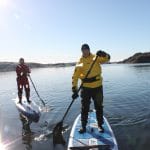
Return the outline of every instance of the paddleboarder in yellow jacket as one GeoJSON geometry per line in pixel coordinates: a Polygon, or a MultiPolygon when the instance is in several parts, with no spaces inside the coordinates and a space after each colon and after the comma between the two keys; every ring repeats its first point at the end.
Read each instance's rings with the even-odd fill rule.
{"type": "Polygon", "coordinates": [[[79,131],[81,134],[85,132],[86,132],[86,127],[88,116],[89,109],[91,100],[91,98],[93,99],[96,112],[96,116],[98,124],[99,130],[100,132],[104,132],[104,130],[102,126],[103,122],[103,90],[101,72],[102,74],[101,64],[104,63],[108,62],[110,59],[110,55],[105,52],[100,50],[94,55],[90,52],[90,48],[88,44],[83,44],[81,48],[82,54],[82,56],[79,61],[76,65],[73,76],[72,77],[72,89],[73,93],[72,98],[75,99],[78,97],[77,91],[78,89],[78,80],[80,79],[83,84],[82,88],[81,89],[81,106],[82,104],[81,111],[81,120],[82,126],[80,130],[79,131]],[[90,73],[86,79],[85,77],[88,71],[96,57],[97,55],[98,57],[90,73]]]}

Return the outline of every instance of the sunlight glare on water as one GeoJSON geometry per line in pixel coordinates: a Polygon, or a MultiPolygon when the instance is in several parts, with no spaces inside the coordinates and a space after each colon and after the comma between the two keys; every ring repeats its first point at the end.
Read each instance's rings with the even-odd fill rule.
{"type": "Polygon", "coordinates": [[[6,150],[5,146],[1,143],[0,144],[0,150],[6,150]]]}

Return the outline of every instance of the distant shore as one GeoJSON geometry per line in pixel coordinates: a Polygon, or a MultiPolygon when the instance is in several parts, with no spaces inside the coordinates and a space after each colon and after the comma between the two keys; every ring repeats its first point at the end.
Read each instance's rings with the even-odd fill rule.
{"type": "MultiPolygon", "coordinates": [[[[143,53],[137,53],[132,56],[128,58],[123,60],[124,61],[116,62],[110,62],[106,64],[125,64],[129,63],[127,64],[142,63],[150,63],[150,52],[147,52],[143,53]]],[[[75,66],[76,63],[75,62],[67,63],[63,63],[47,64],[38,63],[28,62],[30,63],[26,63],[28,64],[30,68],[49,68],[62,67],[66,67],[75,66]]],[[[15,62],[0,62],[0,72],[15,71],[16,65],[19,63],[15,62]]]]}
{"type": "MultiPolygon", "coordinates": [[[[45,64],[37,63],[29,62],[31,63],[26,63],[28,64],[30,68],[47,68],[62,67],[68,67],[73,66],[77,63],[74,62],[70,63],[61,63],[49,64],[45,64]]],[[[0,62],[0,72],[2,72],[15,71],[16,67],[16,65],[19,63],[13,62],[0,62]]]]}
{"type": "Polygon", "coordinates": [[[128,58],[123,60],[124,61],[117,62],[120,63],[127,63],[131,64],[138,63],[150,63],[150,52],[143,52],[145,53],[138,52],[140,53],[136,53],[132,56],[128,58]]]}

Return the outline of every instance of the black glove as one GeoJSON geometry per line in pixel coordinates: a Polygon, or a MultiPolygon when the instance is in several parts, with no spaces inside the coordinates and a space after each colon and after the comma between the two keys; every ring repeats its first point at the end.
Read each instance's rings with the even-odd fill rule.
{"type": "Polygon", "coordinates": [[[99,50],[100,51],[97,51],[96,55],[102,57],[106,57],[107,55],[108,59],[110,59],[110,55],[103,51],[99,50]]]}
{"type": "Polygon", "coordinates": [[[79,98],[77,97],[79,96],[78,93],[77,88],[76,87],[72,87],[72,93],[73,91],[72,98],[73,99],[79,98]]]}
{"type": "Polygon", "coordinates": [[[106,57],[107,53],[103,52],[105,51],[100,50],[98,51],[97,51],[96,55],[102,57],[106,57]]]}

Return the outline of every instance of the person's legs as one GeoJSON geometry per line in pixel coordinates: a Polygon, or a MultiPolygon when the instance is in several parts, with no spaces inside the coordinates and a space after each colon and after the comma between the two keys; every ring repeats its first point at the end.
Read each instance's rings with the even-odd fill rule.
{"type": "Polygon", "coordinates": [[[96,112],[96,114],[98,125],[101,129],[102,128],[103,120],[103,87],[102,86],[100,87],[93,89],[92,95],[93,101],[94,99],[94,104],[96,112]]]}
{"type": "Polygon", "coordinates": [[[22,96],[23,90],[23,86],[21,82],[17,81],[18,93],[19,103],[22,103],[22,96]]]}
{"type": "Polygon", "coordinates": [[[25,91],[26,95],[26,98],[29,103],[31,102],[30,99],[30,89],[29,82],[27,80],[24,84],[25,91]]]}
{"type": "Polygon", "coordinates": [[[81,102],[82,106],[81,107],[81,119],[82,127],[79,132],[82,133],[86,132],[86,127],[88,116],[89,109],[91,96],[90,95],[89,90],[86,88],[82,88],[81,93],[81,99],[82,97],[81,102]]]}

